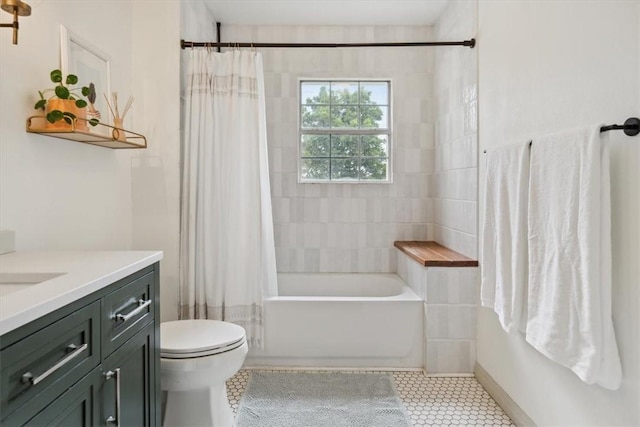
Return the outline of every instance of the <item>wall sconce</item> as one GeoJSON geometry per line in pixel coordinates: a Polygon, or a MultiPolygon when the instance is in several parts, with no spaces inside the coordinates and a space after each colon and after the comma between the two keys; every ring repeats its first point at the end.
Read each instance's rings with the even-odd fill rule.
{"type": "Polygon", "coordinates": [[[19,27],[18,20],[18,16],[30,16],[31,12],[31,7],[27,4],[19,0],[1,0],[0,7],[3,10],[13,15],[13,22],[9,24],[0,24],[0,27],[8,27],[13,28],[13,44],[16,45],[18,44],[18,31],[19,27]]]}

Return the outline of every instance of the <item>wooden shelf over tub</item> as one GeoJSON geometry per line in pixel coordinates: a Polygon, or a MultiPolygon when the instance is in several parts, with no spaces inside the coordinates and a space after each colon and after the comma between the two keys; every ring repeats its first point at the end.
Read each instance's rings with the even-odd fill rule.
{"type": "Polygon", "coordinates": [[[433,241],[395,241],[394,246],[421,264],[426,267],[432,266],[445,267],[469,267],[478,266],[478,261],[467,257],[443,246],[433,241]]]}

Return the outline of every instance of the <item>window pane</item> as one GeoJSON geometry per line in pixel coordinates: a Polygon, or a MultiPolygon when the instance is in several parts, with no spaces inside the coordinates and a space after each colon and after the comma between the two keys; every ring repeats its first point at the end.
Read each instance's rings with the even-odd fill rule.
{"type": "Polygon", "coordinates": [[[360,176],[360,180],[387,180],[387,167],[388,159],[366,158],[361,159],[360,176]]]}
{"type": "Polygon", "coordinates": [[[361,116],[361,128],[388,129],[388,107],[376,106],[360,106],[361,116]]]}
{"type": "Polygon", "coordinates": [[[359,103],[358,94],[358,82],[331,82],[331,105],[339,105],[352,104],[356,105],[359,103]]]}
{"type": "Polygon", "coordinates": [[[331,106],[331,128],[358,128],[358,106],[331,106]]]}
{"type": "Polygon", "coordinates": [[[331,159],[331,180],[358,180],[358,159],[331,159]]]}
{"type": "Polygon", "coordinates": [[[348,80],[335,81],[328,79],[324,81],[300,81],[299,121],[300,125],[300,177],[301,181],[350,182],[366,181],[371,182],[388,182],[391,174],[389,159],[391,147],[391,112],[390,81],[348,80]]]}
{"type": "Polygon", "coordinates": [[[361,155],[365,157],[388,157],[388,135],[368,135],[361,137],[361,155]]]}
{"type": "Polygon", "coordinates": [[[301,176],[303,180],[329,180],[329,159],[301,159],[301,176]]]}
{"type": "Polygon", "coordinates": [[[389,105],[389,97],[388,82],[360,82],[360,104],[389,105]]]}
{"type": "Polygon", "coordinates": [[[339,136],[333,135],[331,137],[331,157],[353,157],[359,155],[358,144],[358,136],[348,135],[343,135],[339,136]]]}
{"type": "Polygon", "coordinates": [[[330,110],[329,106],[302,106],[301,109],[302,120],[301,121],[303,128],[329,128],[329,120],[330,110]]]}
{"type": "Polygon", "coordinates": [[[328,135],[312,135],[306,134],[302,136],[301,147],[301,151],[300,153],[301,157],[330,157],[330,139],[328,135]]]}
{"type": "Polygon", "coordinates": [[[301,104],[329,104],[329,82],[301,82],[301,104]]]}

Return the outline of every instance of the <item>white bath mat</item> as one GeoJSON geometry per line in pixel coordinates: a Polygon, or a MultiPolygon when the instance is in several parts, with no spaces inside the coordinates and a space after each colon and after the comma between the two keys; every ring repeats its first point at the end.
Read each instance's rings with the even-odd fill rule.
{"type": "Polygon", "coordinates": [[[403,404],[394,389],[393,379],[390,374],[366,373],[347,373],[329,372],[325,373],[289,372],[253,372],[250,376],[246,392],[240,402],[236,418],[236,427],[397,427],[412,426],[403,404]]]}

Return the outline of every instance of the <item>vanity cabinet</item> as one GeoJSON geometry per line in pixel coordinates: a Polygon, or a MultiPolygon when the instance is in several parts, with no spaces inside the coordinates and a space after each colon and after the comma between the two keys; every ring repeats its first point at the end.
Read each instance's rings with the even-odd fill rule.
{"type": "Polygon", "coordinates": [[[160,424],[159,325],[159,277],[158,262],[72,303],[5,334],[0,339],[0,425],[5,426],[94,426],[155,426],[160,424]]]}

